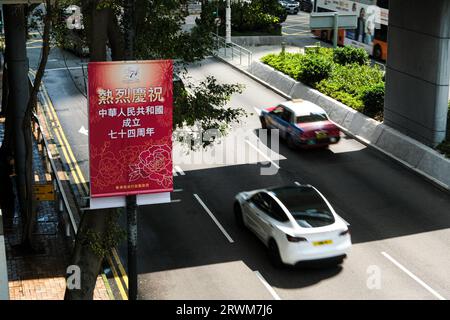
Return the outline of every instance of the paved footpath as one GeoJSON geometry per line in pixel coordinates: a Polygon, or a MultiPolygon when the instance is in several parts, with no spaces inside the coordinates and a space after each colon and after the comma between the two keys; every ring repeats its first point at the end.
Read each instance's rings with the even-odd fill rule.
{"type": "MultiPolygon", "coordinates": [[[[20,241],[22,225],[20,217],[16,214],[12,229],[5,230],[5,240],[10,300],[60,300],[64,298],[65,286],[65,272],[70,256],[70,249],[66,245],[63,228],[60,224],[53,202],[47,202],[38,203],[37,225],[35,232],[35,243],[38,253],[31,255],[24,254],[17,249],[17,245],[20,241]]],[[[37,146],[35,145],[33,151],[34,174],[36,183],[50,180],[49,176],[45,171],[37,146]]],[[[110,300],[109,296],[102,278],[98,277],[93,300],[110,300]]],[[[0,120],[0,146],[4,131],[4,123],[0,120]]]]}

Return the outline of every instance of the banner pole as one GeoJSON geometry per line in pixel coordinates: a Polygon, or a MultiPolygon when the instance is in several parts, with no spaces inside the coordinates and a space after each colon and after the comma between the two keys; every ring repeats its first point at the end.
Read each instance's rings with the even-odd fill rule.
{"type": "Polygon", "coordinates": [[[137,207],[136,195],[127,195],[126,198],[127,229],[128,255],[128,300],[137,300],[137,207]]]}

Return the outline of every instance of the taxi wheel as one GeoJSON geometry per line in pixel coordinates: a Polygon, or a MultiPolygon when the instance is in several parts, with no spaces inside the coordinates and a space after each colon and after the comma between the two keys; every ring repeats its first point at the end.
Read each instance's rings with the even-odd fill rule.
{"type": "Polygon", "coordinates": [[[269,257],[270,261],[275,268],[280,268],[284,265],[281,259],[281,258],[278,247],[275,241],[276,240],[271,239],[269,243],[268,249],[269,257]]]}

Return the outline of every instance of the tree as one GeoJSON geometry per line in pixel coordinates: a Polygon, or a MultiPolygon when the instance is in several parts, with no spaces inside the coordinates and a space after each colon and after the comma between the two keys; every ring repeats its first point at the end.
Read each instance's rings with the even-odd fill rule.
{"type": "MultiPolygon", "coordinates": [[[[205,26],[196,27],[190,32],[184,32],[181,27],[185,16],[183,9],[184,0],[136,0],[135,25],[135,39],[134,54],[137,59],[174,59],[177,63],[177,71],[184,80],[176,83],[174,90],[174,129],[180,129],[186,126],[195,126],[199,131],[217,127],[224,135],[231,124],[237,121],[246,113],[241,109],[226,108],[225,104],[233,94],[242,90],[241,86],[236,84],[221,85],[214,78],[210,77],[199,85],[195,85],[183,76],[186,72],[185,63],[202,59],[211,52],[213,45],[209,27],[205,26]]],[[[83,213],[72,257],[71,263],[79,266],[82,271],[81,278],[82,290],[66,290],[65,299],[92,299],[96,280],[104,255],[122,238],[123,234],[117,224],[118,210],[109,209],[83,213]]],[[[84,0],[79,2],[82,8],[86,31],[85,36],[89,47],[90,61],[104,61],[107,57],[107,45],[111,48],[113,61],[124,59],[125,47],[124,49],[123,1],[115,0],[84,0]]],[[[55,28],[55,39],[58,39],[60,45],[64,45],[64,28],[60,26],[55,28]]],[[[58,11],[61,16],[64,8],[75,1],[61,0],[58,11]]],[[[202,146],[208,146],[212,141],[206,141],[202,146]]]]}
{"type": "MultiPolygon", "coordinates": [[[[31,123],[32,114],[36,104],[37,96],[45,68],[50,48],[49,44],[50,32],[52,21],[52,6],[49,0],[46,0],[46,13],[43,19],[44,30],[43,35],[43,44],[39,66],[34,80],[28,89],[27,72],[28,74],[25,44],[27,34],[26,30],[27,26],[26,18],[30,10],[34,8],[23,5],[5,5],[6,52],[6,63],[7,67],[4,74],[5,86],[4,90],[2,111],[6,113],[6,127],[5,140],[0,151],[0,158],[2,163],[1,174],[3,182],[7,184],[8,189],[12,187],[8,179],[8,160],[14,157],[14,164],[17,177],[17,190],[19,202],[19,207],[23,225],[21,244],[23,249],[33,252],[32,235],[35,225],[35,213],[32,207],[32,146],[31,123]]],[[[8,224],[11,224],[11,190],[7,190],[9,194],[2,202],[7,203],[8,213],[8,224]]]]}

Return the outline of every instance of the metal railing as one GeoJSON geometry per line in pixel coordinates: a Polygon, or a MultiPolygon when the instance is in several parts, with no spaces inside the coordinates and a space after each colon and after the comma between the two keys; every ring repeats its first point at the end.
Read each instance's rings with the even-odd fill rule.
{"type": "Polygon", "coordinates": [[[65,227],[66,238],[67,237],[74,241],[78,230],[78,222],[74,215],[68,200],[67,196],[60,178],[58,174],[58,169],[56,165],[51,151],[49,147],[49,143],[44,134],[42,128],[40,121],[37,115],[33,113],[33,130],[36,136],[36,142],[41,147],[44,164],[47,173],[51,174],[51,180],[53,181],[53,185],[55,197],[55,210],[58,212],[59,216],[63,218],[63,223],[65,227]]]}
{"type": "Polygon", "coordinates": [[[237,64],[241,65],[246,62],[248,68],[252,62],[252,52],[249,50],[241,46],[234,43],[227,43],[225,38],[221,37],[216,34],[212,34],[214,39],[214,54],[224,59],[230,59],[237,64]]]}

